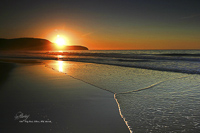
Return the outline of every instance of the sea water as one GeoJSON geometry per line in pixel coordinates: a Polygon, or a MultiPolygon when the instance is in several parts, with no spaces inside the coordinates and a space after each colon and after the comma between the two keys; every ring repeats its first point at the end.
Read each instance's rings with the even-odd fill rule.
{"type": "Polygon", "coordinates": [[[151,132],[155,133],[160,132],[193,132],[191,133],[200,132],[200,63],[200,50],[154,50],[146,51],[128,50],[126,51],[71,51],[57,52],[47,51],[8,53],[1,54],[0,57],[11,57],[48,60],[57,60],[55,61],[49,62],[44,61],[46,65],[58,71],[63,72],[77,79],[113,93],[119,106],[122,117],[129,127],[131,132],[151,132]]]}

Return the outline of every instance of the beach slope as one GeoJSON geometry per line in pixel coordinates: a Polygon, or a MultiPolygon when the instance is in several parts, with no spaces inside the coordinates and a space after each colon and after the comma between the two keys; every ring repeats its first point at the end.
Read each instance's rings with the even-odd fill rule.
{"type": "Polygon", "coordinates": [[[11,72],[9,77],[1,88],[0,97],[0,104],[1,108],[0,113],[3,116],[0,120],[0,132],[5,133],[13,132],[36,133],[34,132],[43,133],[55,132],[64,133],[71,133],[69,132],[78,133],[80,132],[85,133],[128,133],[129,131],[119,113],[117,105],[113,97],[113,94],[90,85],[78,80],[74,79],[69,76],[65,74],[61,73],[55,71],[50,68],[45,67],[44,64],[38,64],[38,63],[34,65],[32,64],[18,64],[16,68],[11,72]]]}

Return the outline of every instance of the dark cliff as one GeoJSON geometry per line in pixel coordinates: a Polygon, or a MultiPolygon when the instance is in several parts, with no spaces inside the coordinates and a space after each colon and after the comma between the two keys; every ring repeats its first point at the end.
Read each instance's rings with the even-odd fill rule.
{"type": "MultiPolygon", "coordinates": [[[[51,42],[45,39],[35,38],[20,38],[10,39],[6,39],[0,38],[0,51],[15,51],[13,50],[22,51],[26,50],[31,51],[42,51],[57,50],[54,43],[51,42]]],[[[63,50],[88,50],[88,48],[83,46],[66,46],[63,50]]]]}

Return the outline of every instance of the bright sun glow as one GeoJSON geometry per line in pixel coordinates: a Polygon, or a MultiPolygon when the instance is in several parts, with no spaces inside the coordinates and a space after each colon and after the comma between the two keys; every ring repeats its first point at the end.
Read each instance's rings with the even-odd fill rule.
{"type": "Polygon", "coordinates": [[[66,38],[59,35],[58,34],[56,39],[55,40],[55,44],[56,42],[57,46],[62,47],[67,45],[67,41],[66,38]]]}

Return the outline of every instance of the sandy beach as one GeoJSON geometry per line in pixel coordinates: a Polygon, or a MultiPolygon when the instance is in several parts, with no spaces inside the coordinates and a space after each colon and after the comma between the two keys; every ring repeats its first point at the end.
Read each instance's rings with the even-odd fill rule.
{"type": "Polygon", "coordinates": [[[128,133],[129,131],[125,123],[119,113],[119,109],[112,93],[106,91],[90,85],[78,80],[74,79],[66,74],[55,71],[50,68],[45,67],[45,65],[36,61],[23,61],[14,65],[7,63],[1,63],[0,66],[3,76],[1,74],[0,103],[1,108],[0,113],[2,117],[0,120],[0,133],[7,133],[17,132],[28,133],[50,133],[48,132],[56,133],[80,133],[78,132],[87,133],[128,133]]]}

